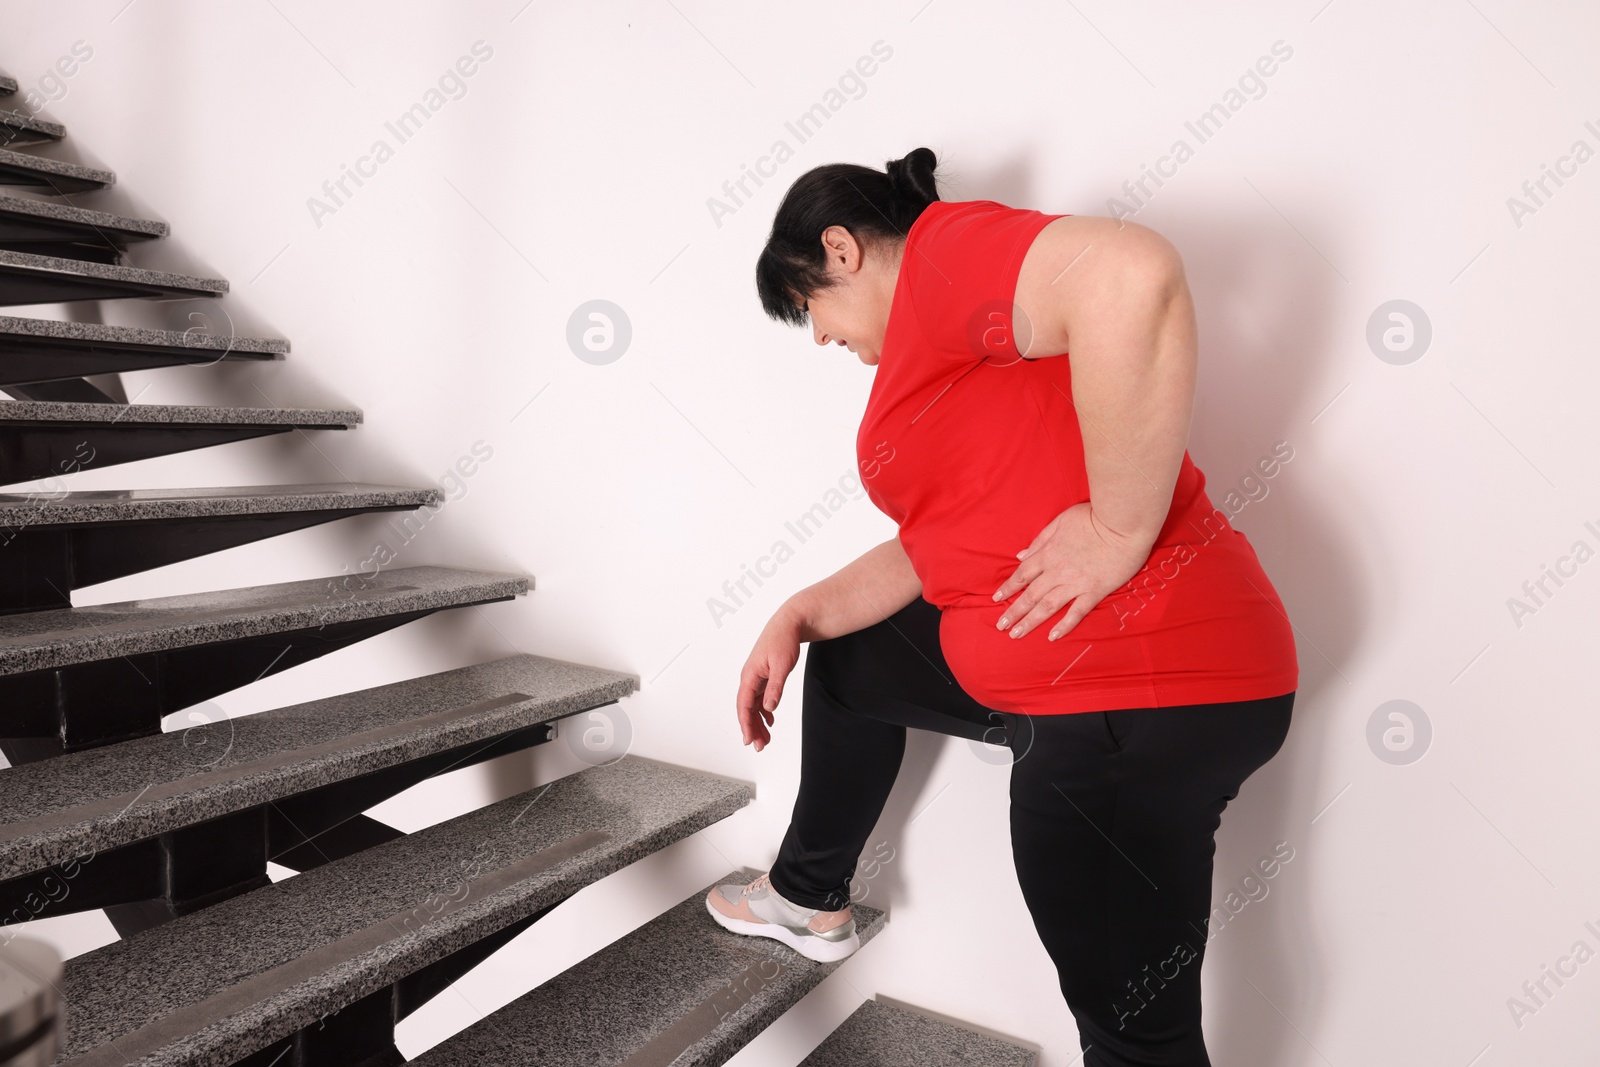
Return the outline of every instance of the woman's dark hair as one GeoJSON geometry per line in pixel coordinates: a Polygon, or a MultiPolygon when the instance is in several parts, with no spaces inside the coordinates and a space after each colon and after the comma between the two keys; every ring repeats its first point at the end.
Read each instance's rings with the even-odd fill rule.
{"type": "Polygon", "coordinates": [[[883,172],[856,164],[838,163],[815,167],[796,180],[780,202],[769,237],[756,265],[756,283],[762,307],[773,320],[793,325],[805,325],[808,317],[796,302],[830,286],[821,234],[830,226],[839,225],[849,231],[865,248],[886,240],[903,240],[922,211],[939,197],[934,173],[938,159],[932,150],[920,146],[901,159],[888,161],[883,172]]]}

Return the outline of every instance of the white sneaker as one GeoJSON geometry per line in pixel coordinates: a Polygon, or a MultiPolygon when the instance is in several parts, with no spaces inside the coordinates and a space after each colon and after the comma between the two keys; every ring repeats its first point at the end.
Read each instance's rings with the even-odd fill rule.
{"type": "Polygon", "coordinates": [[[727,883],[713,887],[706,899],[708,912],[721,926],[735,933],[775,938],[808,958],[820,962],[832,962],[846,958],[861,946],[849,905],[834,912],[802,907],[782,897],[770,884],[767,872],[747,884],[727,883]]]}

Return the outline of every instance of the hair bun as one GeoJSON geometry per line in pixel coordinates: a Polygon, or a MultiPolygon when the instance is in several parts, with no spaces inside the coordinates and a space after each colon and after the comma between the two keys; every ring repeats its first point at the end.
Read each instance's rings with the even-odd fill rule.
{"type": "Polygon", "coordinates": [[[939,199],[935,175],[937,160],[935,153],[927,147],[918,147],[901,159],[888,161],[885,168],[891,186],[899,196],[921,207],[939,199]]]}

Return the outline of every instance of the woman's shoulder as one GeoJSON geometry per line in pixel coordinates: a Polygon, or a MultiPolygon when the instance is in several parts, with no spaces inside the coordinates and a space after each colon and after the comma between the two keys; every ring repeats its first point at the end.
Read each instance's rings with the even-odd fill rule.
{"type": "Polygon", "coordinates": [[[936,249],[948,247],[952,253],[963,258],[1009,254],[1015,241],[1029,239],[1038,229],[1063,216],[1045,213],[1032,208],[1017,208],[994,200],[983,199],[960,201],[935,201],[927,206],[914,224],[908,236],[908,244],[927,255],[936,249]]]}
{"type": "Polygon", "coordinates": [[[925,208],[910,232],[902,259],[912,303],[926,337],[964,352],[969,349],[968,327],[990,304],[1002,304],[1009,309],[1015,290],[1017,268],[1037,232],[1055,217],[1030,209],[1018,209],[993,200],[937,201],[925,208]]]}

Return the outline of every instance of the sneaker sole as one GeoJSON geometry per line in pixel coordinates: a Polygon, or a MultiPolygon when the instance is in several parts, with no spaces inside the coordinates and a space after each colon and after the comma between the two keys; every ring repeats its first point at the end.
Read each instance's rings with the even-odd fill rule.
{"type": "Polygon", "coordinates": [[[733,933],[750,936],[762,936],[780,941],[809,959],[823,963],[835,962],[851,955],[860,947],[859,934],[853,933],[843,941],[833,942],[811,935],[797,935],[781,924],[755,923],[728,917],[716,909],[708,896],[705,903],[708,912],[719,925],[733,933]]]}

